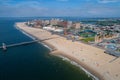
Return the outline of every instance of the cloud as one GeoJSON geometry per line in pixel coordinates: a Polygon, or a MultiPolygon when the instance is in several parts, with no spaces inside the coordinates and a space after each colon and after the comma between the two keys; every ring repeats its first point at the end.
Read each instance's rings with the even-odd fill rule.
{"type": "Polygon", "coordinates": [[[56,0],[62,2],[66,2],[70,0],[56,0]]]}
{"type": "Polygon", "coordinates": [[[112,7],[105,6],[101,7],[102,6],[97,6],[93,8],[90,8],[88,11],[89,16],[90,15],[93,16],[106,17],[120,17],[119,13],[120,14],[119,8],[120,10],[120,7],[114,7],[116,6],[112,7]]]}
{"type": "Polygon", "coordinates": [[[98,0],[99,3],[111,3],[120,2],[120,0],[98,0]]]}
{"type": "Polygon", "coordinates": [[[35,1],[20,2],[19,3],[13,2],[11,4],[11,0],[10,2],[5,2],[1,5],[0,6],[0,16],[2,17],[7,16],[5,17],[16,16],[14,17],[21,16],[43,16],[47,13],[48,13],[47,9],[48,11],[48,8],[44,6],[39,2],[35,1]]]}
{"type": "MultiPolygon", "coordinates": [[[[54,2],[51,2],[47,0],[26,0],[28,1],[22,0],[7,0],[3,1],[5,0],[0,0],[0,17],[5,17],[3,16],[8,17],[13,16],[17,17],[18,16],[28,17],[33,16],[73,16],[90,17],[105,17],[116,16],[120,17],[120,6],[115,4],[114,6],[111,6],[107,4],[100,4],[96,2],[97,3],[92,2],[94,3],[87,3],[94,0],[85,0],[89,2],[84,3],[84,5],[80,4],[81,3],[77,2],[81,0],[76,0],[76,4],[75,2],[70,2],[73,0],[50,0],[54,2]],[[64,1],[67,1],[65,4],[64,1]],[[48,2],[45,2],[46,1],[48,2]]],[[[108,0],[98,0],[101,1],[108,1],[108,0]]],[[[109,1],[113,1],[114,0],[110,0],[109,1]]],[[[83,0],[80,1],[84,2],[83,0]]],[[[94,1],[99,1],[97,0],[96,0],[94,1]]],[[[119,0],[115,0],[117,1],[119,0]]]]}

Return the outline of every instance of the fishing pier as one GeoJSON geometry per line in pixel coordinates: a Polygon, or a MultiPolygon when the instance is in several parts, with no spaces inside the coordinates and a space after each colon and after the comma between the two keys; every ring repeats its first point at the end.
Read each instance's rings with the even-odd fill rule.
{"type": "Polygon", "coordinates": [[[48,39],[38,40],[38,39],[31,41],[23,42],[12,44],[7,45],[4,43],[3,42],[1,47],[0,45],[0,49],[6,50],[7,48],[11,47],[15,47],[19,46],[26,45],[38,42],[42,42],[46,40],[52,39],[54,38],[46,38],[48,39]]]}

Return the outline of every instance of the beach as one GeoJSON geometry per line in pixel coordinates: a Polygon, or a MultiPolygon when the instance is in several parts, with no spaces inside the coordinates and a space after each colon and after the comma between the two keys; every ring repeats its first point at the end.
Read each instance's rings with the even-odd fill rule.
{"type": "Polygon", "coordinates": [[[101,80],[119,80],[120,78],[120,58],[118,58],[115,60],[114,60],[116,57],[106,54],[105,54],[103,49],[101,49],[94,47],[90,45],[85,44],[75,41],[77,42],[73,42],[70,40],[68,40],[65,38],[55,34],[51,34],[51,33],[45,30],[36,28],[29,27],[23,23],[16,23],[17,28],[21,29],[22,30],[36,38],[40,40],[44,40],[43,43],[44,43],[50,47],[55,51],[51,52],[51,54],[58,56],[60,55],[66,57],[71,60],[76,62],[76,63],[80,65],[92,74],[99,78],[101,80]]]}

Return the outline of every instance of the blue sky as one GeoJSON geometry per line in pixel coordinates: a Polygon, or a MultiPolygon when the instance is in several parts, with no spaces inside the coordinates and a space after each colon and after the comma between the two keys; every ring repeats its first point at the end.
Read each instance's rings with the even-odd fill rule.
{"type": "Polygon", "coordinates": [[[41,16],[71,16],[88,17],[120,17],[120,0],[0,0],[0,17],[32,17],[36,16],[34,17],[41,16]]]}

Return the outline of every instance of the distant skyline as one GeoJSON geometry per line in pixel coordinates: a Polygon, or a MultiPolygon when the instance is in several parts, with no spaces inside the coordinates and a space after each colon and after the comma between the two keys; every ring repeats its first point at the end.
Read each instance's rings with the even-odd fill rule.
{"type": "Polygon", "coordinates": [[[40,17],[38,16],[42,17],[47,16],[53,17],[51,16],[69,16],[76,17],[74,16],[85,17],[120,17],[120,0],[0,0],[0,17],[40,17]]]}

